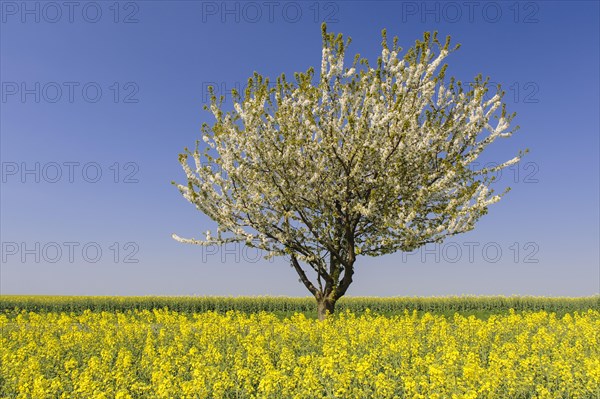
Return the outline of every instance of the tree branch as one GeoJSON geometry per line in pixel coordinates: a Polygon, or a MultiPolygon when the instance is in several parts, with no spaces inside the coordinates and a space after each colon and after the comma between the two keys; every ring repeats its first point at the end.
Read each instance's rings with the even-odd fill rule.
{"type": "Polygon", "coordinates": [[[304,271],[301,267],[295,255],[291,255],[291,261],[292,265],[298,274],[301,281],[305,286],[317,299],[321,296],[321,292],[313,285],[307,277],[304,271]]]}

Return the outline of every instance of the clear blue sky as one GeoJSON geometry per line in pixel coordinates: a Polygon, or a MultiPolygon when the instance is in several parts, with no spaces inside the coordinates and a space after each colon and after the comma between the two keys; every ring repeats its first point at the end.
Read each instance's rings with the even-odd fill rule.
{"type": "Polygon", "coordinates": [[[409,255],[399,253],[378,258],[359,258],[355,280],[348,295],[449,295],[454,294],[591,295],[599,292],[599,3],[595,1],[473,2],[349,1],[206,2],[192,1],[75,2],[68,6],[60,2],[0,2],[1,159],[2,163],[1,217],[2,260],[0,289],[2,294],[179,295],[308,295],[285,260],[264,261],[252,250],[230,246],[225,251],[181,244],[171,239],[171,233],[195,237],[215,225],[182,198],[170,181],[184,182],[177,154],[198,140],[201,122],[213,120],[203,109],[208,84],[228,90],[244,83],[254,70],[272,77],[284,72],[288,75],[320,64],[321,46],[320,21],[327,20],[329,29],[353,37],[349,52],[376,59],[383,27],[406,49],[427,30],[437,30],[463,47],[448,58],[449,74],[467,82],[480,72],[504,86],[509,111],[516,111],[520,132],[490,148],[485,161],[502,162],[526,147],[531,150],[519,167],[503,173],[497,187],[510,184],[514,189],[482,219],[474,231],[409,255]]]}

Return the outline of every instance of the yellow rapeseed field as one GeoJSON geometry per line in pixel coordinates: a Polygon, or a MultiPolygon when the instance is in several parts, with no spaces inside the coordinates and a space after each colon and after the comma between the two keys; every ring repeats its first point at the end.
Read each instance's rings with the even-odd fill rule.
{"type": "Polygon", "coordinates": [[[100,399],[118,398],[409,398],[413,399],[538,398],[600,398],[600,313],[596,310],[569,313],[561,317],[542,311],[491,315],[487,320],[457,314],[453,317],[405,312],[396,316],[382,316],[367,312],[358,316],[346,311],[321,323],[300,313],[283,319],[266,312],[250,314],[233,311],[225,313],[208,312],[188,314],[164,309],[73,313],[55,312],[41,313],[22,311],[16,314],[0,314],[2,333],[0,341],[0,398],[89,398],[100,399]]]}

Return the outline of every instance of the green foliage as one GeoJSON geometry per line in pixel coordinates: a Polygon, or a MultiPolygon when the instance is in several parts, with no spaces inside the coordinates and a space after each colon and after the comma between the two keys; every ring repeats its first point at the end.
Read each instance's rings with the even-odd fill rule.
{"type": "MultiPolygon", "coordinates": [[[[180,296],[176,297],[154,296],[139,297],[111,296],[17,296],[5,295],[0,297],[0,311],[5,313],[32,312],[72,312],[79,313],[89,309],[93,311],[123,312],[128,310],[159,309],[165,308],[184,313],[193,313],[210,311],[225,312],[233,310],[249,313],[257,313],[263,311],[285,316],[295,313],[302,313],[313,318],[315,311],[315,299],[311,297],[280,297],[268,296],[246,297],[219,297],[215,296],[193,297],[180,296]]],[[[405,309],[448,315],[456,313],[469,314],[485,317],[491,314],[504,313],[511,309],[518,311],[536,311],[543,310],[562,314],[591,309],[600,310],[600,296],[579,297],[485,296],[453,296],[449,297],[345,297],[339,300],[337,309],[343,312],[347,310],[359,314],[369,309],[373,312],[389,315],[402,314],[405,309]]]]}

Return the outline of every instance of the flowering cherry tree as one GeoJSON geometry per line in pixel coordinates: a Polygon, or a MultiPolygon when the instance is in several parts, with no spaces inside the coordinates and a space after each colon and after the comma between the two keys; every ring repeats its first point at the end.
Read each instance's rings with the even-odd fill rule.
{"type": "Polygon", "coordinates": [[[509,137],[517,128],[508,127],[515,114],[507,114],[500,87],[493,97],[485,99],[489,83],[479,75],[467,88],[453,78],[445,79],[446,65],[443,60],[460,46],[450,47],[450,37],[440,43],[436,33],[428,33],[402,56],[396,36],[390,49],[384,29],[381,54],[375,67],[357,54],[349,67],[344,66],[344,56],[350,40],[328,32],[324,23],[322,29],[323,44],[320,71],[316,84],[314,68],[295,74],[293,82],[280,75],[274,84],[256,72],[250,79],[244,93],[233,90],[234,110],[222,111],[223,96],[217,97],[211,89],[210,109],[216,120],[212,126],[202,125],[204,150],[197,141],[195,151],[186,150],[178,157],[187,177],[187,184],[176,184],[183,196],[217,224],[216,232],[207,231],[203,240],[174,237],[179,242],[206,245],[238,242],[265,251],[266,257],[287,256],[302,283],[316,298],[319,319],[333,312],[336,301],[346,293],[353,280],[358,255],[375,256],[414,249],[472,229],[477,221],[506,191],[498,195],[490,187],[495,172],[519,161],[522,154],[493,168],[475,169],[472,164],[487,146],[500,137],[509,137]]]}

